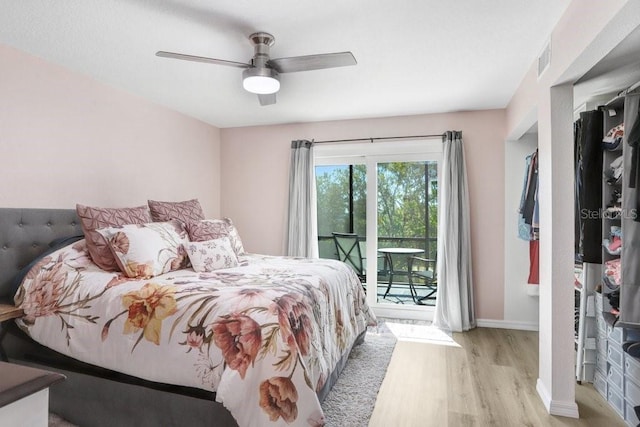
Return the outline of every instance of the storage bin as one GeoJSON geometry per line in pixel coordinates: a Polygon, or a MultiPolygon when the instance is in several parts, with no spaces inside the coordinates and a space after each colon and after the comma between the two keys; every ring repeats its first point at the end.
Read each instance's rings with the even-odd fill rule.
{"type": "Polygon", "coordinates": [[[623,370],[623,352],[621,347],[614,344],[612,345],[610,341],[607,346],[607,350],[608,362],[613,365],[622,372],[623,370]]]}
{"type": "Polygon", "coordinates": [[[624,362],[624,373],[625,377],[635,382],[636,385],[640,385],[640,360],[636,359],[625,352],[623,356],[624,362]]]}
{"type": "Polygon", "coordinates": [[[623,341],[623,328],[617,327],[613,327],[608,325],[607,328],[607,339],[621,345],[623,341]]]}
{"type": "Polygon", "coordinates": [[[624,382],[624,390],[625,400],[633,406],[640,405],[640,387],[632,382],[634,381],[628,380],[624,382]]]}
{"type": "Polygon", "coordinates": [[[607,380],[609,388],[614,387],[622,394],[624,389],[624,377],[621,370],[619,370],[615,367],[613,365],[609,365],[607,376],[607,380]]]}
{"type": "Polygon", "coordinates": [[[601,372],[596,370],[594,377],[594,387],[604,399],[607,399],[607,383],[605,374],[601,373],[601,372]]]}
{"type": "Polygon", "coordinates": [[[629,402],[625,402],[625,413],[624,417],[626,424],[635,427],[639,424],[640,424],[640,421],[637,416],[634,409],[634,405],[630,404],[629,402]]]}
{"type": "Polygon", "coordinates": [[[607,387],[607,400],[612,408],[617,412],[620,417],[624,419],[625,404],[625,400],[623,399],[621,394],[612,387],[607,387]]]}
{"type": "Polygon", "coordinates": [[[608,370],[607,369],[607,358],[606,353],[604,354],[599,352],[597,353],[596,354],[596,369],[600,371],[601,373],[606,374],[608,370]]]}

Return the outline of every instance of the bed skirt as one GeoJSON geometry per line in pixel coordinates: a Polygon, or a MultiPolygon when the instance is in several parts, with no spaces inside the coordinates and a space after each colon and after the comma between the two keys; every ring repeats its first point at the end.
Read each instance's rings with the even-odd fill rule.
{"type": "MultiPolygon", "coordinates": [[[[50,411],[79,426],[103,427],[120,426],[144,427],[169,426],[200,426],[237,427],[237,423],[226,408],[215,400],[215,393],[195,388],[170,385],[148,381],[84,363],[63,355],[34,342],[13,324],[4,342],[11,362],[60,373],[66,376],[67,380],[50,389],[50,411]]],[[[355,341],[349,352],[345,353],[328,379],[325,385],[317,394],[321,402],[325,399],[345,366],[352,348],[364,342],[366,332],[363,332],[355,341]]]]}

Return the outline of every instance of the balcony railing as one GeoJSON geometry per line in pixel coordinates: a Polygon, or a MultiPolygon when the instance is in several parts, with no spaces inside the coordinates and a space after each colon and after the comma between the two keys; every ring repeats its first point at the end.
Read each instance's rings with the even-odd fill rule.
{"type": "MultiPolygon", "coordinates": [[[[394,247],[398,247],[415,248],[425,250],[424,255],[428,258],[436,259],[436,250],[437,238],[409,237],[392,237],[378,236],[378,244],[379,248],[394,247]]],[[[320,258],[338,259],[334,242],[332,236],[319,236],[319,250],[320,258]]],[[[361,240],[363,244],[367,241],[363,236],[361,240]]],[[[365,252],[365,248],[363,247],[363,255],[365,252]]]]}
{"type": "MultiPolygon", "coordinates": [[[[396,237],[378,236],[378,248],[398,247],[422,249],[426,258],[435,259],[437,248],[437,238],[396,237]]],[[[407,261],[407,257],[398,256],[394,261],[394,269],[396,272],[393,278],[393,286],[391,291],[387,296],[386,300],[392,302],[408,303],[412,305],[413,301],[409,290],[407,274],[403,274],[398,272],[408,271],[407,261]]],[[[338,259],[334,242],[332,236],[319,236],[319,253],[321,258],[325,258],[338,259]]],[[[377,292],[379,301],[383,296],[387,288],[389,277],[387,271],[388,266],[380,263],[377,267],[378,274],[377,279],[377,292]]],[[[377,262],[384,263],[384,258],[380,257],[377,262]]],[[[364,256],[366,252],[364,245],[361,249],[364,256]]],[[[363,240],[363,245],[367,243],[363,240]]],[[[419,286],[415,287],[420,290],[419,286]]],[[[432,304],[428,302],[427,305],[432,304]]]]}

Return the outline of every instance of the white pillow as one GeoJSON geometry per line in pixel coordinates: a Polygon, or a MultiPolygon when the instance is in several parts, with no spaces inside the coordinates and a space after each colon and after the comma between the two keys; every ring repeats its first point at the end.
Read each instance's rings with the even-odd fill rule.
{"type": "Polygon", "coordinates": [[[233,248],[229,237],[225,236],[220,238],[206,241],[185,243],[184,248],[191,262],[193,269],[197,272],[210,272],[220,269],[232,268],[238,265],[238,258],[233,248]]]}
{"type": "Polygon", "coordinates": [[[160,222],[141,224],[132,224],[119,227],[111,227],[95,230],[105,238],[122,272],[129,277],[136,278],[147,278],[162,274],[188,266],[188,259],[183,248],[183,244],[188,241],[188,236],[181,222],[176,220],[165,222],[160,222]]]}

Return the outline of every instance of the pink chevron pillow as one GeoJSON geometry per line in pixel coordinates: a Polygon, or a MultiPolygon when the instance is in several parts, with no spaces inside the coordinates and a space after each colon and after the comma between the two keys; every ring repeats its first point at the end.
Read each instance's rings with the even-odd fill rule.
{"type": "Polygon", "coordinates": [[[148,204],[153,222],[165,222],[173,219],[181,221],[186,224],[192,222],[202,220],[205,218],[203,211],[198,199],[192,199],[187,201],[175,202],[168,202],[148,200],[148,204]]]}
{"type": "Polygon", "coordinates": [[[186,228],[189,235],[190,241],[199,242],[212,240],[224,237],[229,237],[233,249],[238,256],[246,254],[243,245],[243,244],[237,229],[230,218],[225,217],[225,219],[203,220],[195,222],[191,222],[186,225],[186,228]]]}
{"type": "Polygon", "coordinates": [[[76,209],[85,237],[88,251],[94,263],[106,271],[118,271],[119,267],[106,240],[101,234],[95,230],[108,227],[114,227],[131,224],[142,224],[151,222],[151,216],[147,205],[129,208],[109,208],[91,207],[77,204],[76,209]]]}

